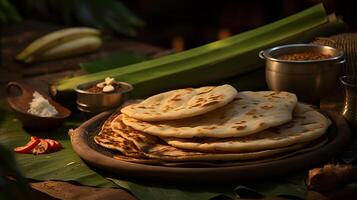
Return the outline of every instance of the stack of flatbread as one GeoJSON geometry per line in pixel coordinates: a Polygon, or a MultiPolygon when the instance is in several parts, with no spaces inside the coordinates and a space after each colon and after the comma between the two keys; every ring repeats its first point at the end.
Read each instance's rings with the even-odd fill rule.
{"type": "Polygon", "coordinates": [[[309,106],[304,104],[298,103],[297,98],[294,94],[286,92],[263,91],[255,92],[246,91],[238,92],[230,85],[222,85],[222,86],[180,89],[158,94],[135,104],[128,105],[112,115],[103,125],[99,134],[94,137],[95,142],[103,147],[119,151],[114,158],[132,162],[159,164],[177,162],[224,162],[255,160],[286,156],[298,152],[306,151],[322,145],[326,140],[324,134],[331,123],[329,119],[309,106]]]}

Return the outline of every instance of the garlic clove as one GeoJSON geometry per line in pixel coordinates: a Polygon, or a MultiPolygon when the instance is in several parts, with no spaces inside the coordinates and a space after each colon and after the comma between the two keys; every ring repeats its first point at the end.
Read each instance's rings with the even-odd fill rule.
{"type": "Polygon", "coordinates": [[[106,83],[104,82],[100,82],[99,84],[98,82],[96,86],[100,88],[104,88],[106,85],[106,83]]]}
{"type": "Polygon", "coordinates": [[[106,85],[103,89],[102,91],[105,92],[112,92],[116,89],[111,85],[106,85]]]}
{"type": "Polygon", "coordinates": [[[106,80],[105,81],[106,85],[111,85],[115,82],[114,78],[108,77],[104,79],[106,80]]]}

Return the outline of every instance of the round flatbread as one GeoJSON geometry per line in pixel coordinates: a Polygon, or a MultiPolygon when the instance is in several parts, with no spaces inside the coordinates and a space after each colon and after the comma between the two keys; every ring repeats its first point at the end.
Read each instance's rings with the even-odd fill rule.
{"type": "Polygon", "coordinates": [[[148,98],[140,103],[127,106],[120,110],[121,112],[133,118],[146,121],[158,121],[180,119],[200,115],[216,109],[225,105],[232,101],[237,94],[236,89],[229,85],[224,85],[220,86],[211,86],[196,88],[192,88],[180,89],[158,94],[148,98]]]}
{"type": "Polygon", "coordinates": [[[111,130],[118,134],[122,137],[136,145],[137,149],[144,149],[148,148],[153,145],[160,143],[165,143],[159,137],[155,136],[142,132],[134,130],[130,127],[129,127],[122,123],[122,115],[118,115],[111,123],[111,130]]]}
{"type": "Polygon", "coordinates": [[[202,115],[178,120],[155,122],[149,122],[136,119],[124,114],[122,119],[125,124],[137,130],[145,132],[156,136],[165,137],[187,138],[198,137],[211,137],[215,138],[236,137],[240,137],[256,133],[271,127],[277,126],[286,123],[292,119],[292,112],[297,102],[296,96],[292,93],[284,92],[260,91],[262,92],[239,92],[234,100],[227,105],[202,115]]]}
{"type": "Polygon", "coordinates": [[[131,157],[136,158],[141,158],[145,157],[142,153],[136,146],[135,144],[130,141],[125,139],[126,138],[121,137],[121,135],[112,130],[111,125],[113,121],[119,114],[120,113],[115,113],[109,117],[103,124],[101,130],[94,138],[95,143],[105,148],[119,151],[124,154],[131,157]]]}
{"type": "Polygon", "coordinates": [[[279,148],[293,145],[299,143],[309,142],[322,136],[326,131],[330,124],[330,120],[323,115],[309,107],[303,104],[298,103],[293,115],[293,120],[280,126],[271,128],[258,133],[243,137],[229,138],[190,138],[186,139],[169,137],[171,138],[162,138],[169,144],[178,148],[196,151],[211,152],[234,152],[257,151],[267,149],[279,148]]]}
{"type": "MultiPolygon", "coordinates": [[[[196,151],[180,149],[169,145],[163,141],[157,138],[156,140],[152,138],[153,136],[147,134],[143,132],[135,130],[125,125],[121,120],[122,117],[120,115],[113,121],[112,125],[113,131],[118,135],[116,136],[129,141],[137,145],[136,147],[148,158],[157,160],[161,160],[170,162],[193,161],[223,161],[244,160],[248,160],[255,159],[272,156],[274,155],[299,149],[307,145],[309,143],[303,143],[292,145],[287,147],[272,149],[266,149],[261,151],[257,151],[237,153],[229,153],[225,152],[213,153],[208,153],[196,151]]],[[[113,146],[107,147],[113,149],[113,146]]],[[[117,140],[116,138],[112,138],[113,140],[117,140]]]]}
{"type": "Polygon", "coordinates": [[[221,161],[217,162],[207,161],[176,161],[178,162],[172,161],[170,162],[162,160],[149,158],[135,158],[123,155],[119,153],[113,156],[113,158],[123,161],[147,164],[158,165],[162,165],[172,167],[212,167],[235,166],[240,166],[256,164],[275,161],[290,157],[296,155],[312,151],[321,147],[327,143],[328,141],[327,137],[323,137],[313,141],[302,148],[285,152],[266,157],[262,157],[257,159],[251,159],[231,161],[221,161]]]}

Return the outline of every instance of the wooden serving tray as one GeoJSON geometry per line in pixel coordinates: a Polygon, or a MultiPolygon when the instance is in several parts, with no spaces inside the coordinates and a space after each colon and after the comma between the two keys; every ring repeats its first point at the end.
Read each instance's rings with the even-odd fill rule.
{"type": "Polygon", "coordinates": [[[101,147],[94,142],[93,138],[98,132],[102,124],[113,112],[105,112],[97,115],[84,123],[73,132],[71,134],[71,141],[74,151],[84,160],[89,164],[107,171],[123,176],[141,179],[182,182],[222,182],[251,180],[276,176],[281,176],[299,170],[310,168],[327,161],[337,154],[349,143],[350,135],[350,130],[348,125],[342,117],[336,113],[327,111],[323,113],[328,115],[332,121],[332,123],[327,132],[328,142],[312,151],[305,152],[280,159],[268,159],[256,160],[252,162],[234,162],[230,164],[224,163],[220,166],[217,164],[210,166],[204,166],[200,165],[192,167],[178,164],[170,166],[151,165],[126,162],[112,158],[114,152],[101,147]]]}

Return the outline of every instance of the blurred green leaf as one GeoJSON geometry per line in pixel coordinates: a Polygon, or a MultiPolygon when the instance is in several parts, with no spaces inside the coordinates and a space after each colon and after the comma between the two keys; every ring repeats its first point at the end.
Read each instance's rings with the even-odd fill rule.
{"type": "Polygon", "coordinates": [[[14,6],[7,0],[0,0],[0,22],[1,24],[5,24],[18,23],[22,21],[22,17],[19,14],[14,6]]]}
{"type": "Polygon", "coordinates": [[[108,27],[116,32],[121,33],[125,35],[133,37],[134,36],[138,33],[136,31],[133,27],[126,25],[122,21],[118,20],[114,20],[116,19],[114,18],[109,15],[110,13],[110,11],[107,15],[103,16],[102,23],[107,25],[107,27],[108,27]]]}
{"type": "Polygon", "coordinates": [[[206,200],[222,195],[228,196],[234,198],[235,196],[233,193],[233,186],[230,184],[222,184],[218,185],[216,184],[212,185],[202,184],[182,184],[166,182],[158,183],[153,181],[149,182],[137,181],[131,181],[121,180],[114,178],[110,178],[113,182],[131,191],[138,199],[153,200],[175,200],[179,199],[188,200],[206,200]]]}
{"type": "Polygon", "coordinates": [[[268,89],[265,78],[265,68],[262,67],[262,68],[255,70],[251,72],[244,73],[238,76],[214,83],[214,85],[229,84],[233,86],[239,91],[243,91],[247,90],[252,91],[257,91],[268,90],[268,89]]]}
{"type": "Polygon", "coordinates": [[[3,24],[7,24],[7,18],[5,14],[5,12],[4,14],[1,10],[0,13],[0,23],[3,24]]]}
{"type": "Polygon", "coordinates": [[[238,185],[234,190],[236,194],[237,194],[239,198],[263,198],[264,196],[257,191],[253,189],[242,185],[238,185]]]}
{"type": "MultiPolygon", "coordinates": [[[[136,29],[143,26],[146,24],[119,1],[115,0],[61,0],[62,1],[54,0],[26,0],[26,7],[28,15],[34,12],[38,12],[42,18],[49,19],[55,19],[67,25],[82,25],[95,27],[105,31],[120,33],[132,37],[136,35],[136,29]]],[[[5,0],[0,0],[1,1],[7,1],[5,0]]]]}
{"type": "Polygon", "coordinates": [[[114,4],[112,4],[113,12],[118,14],[117,17],[119,18],[126,19],[129,23],[133,25],[133,26],[142,27],[145,25],[145,22],[139,18],[134,14],[120,2],[118,1],[114,4]]]}
{"type": "Polygon", "coordinates": [[[259,195],[266,196],[264,197],[282,196],[297,199],[303,199],[305,195],[306,191],[306,186],[305,181],[307,173],[306,171],[302,171],[302,172],[295,174],[289,176],[271,179],[267,179],[255,182],[248,183],[244,186],[246,187],[238,186],[235,191],[241,197],[250,198],[250,196],[259,197],[259,195]]]}
{"type": "Polygon", "coordinates": [[[130,52],[115,52],[110,55],[106,57],[93,61],[85,63],[81,63],[80,66],[81,68],[89,73],[93,73],[111,69],[120,67],[140,62],[148,59],[147,57],[130,52]]]}
{"type": "MultiPolygon", "coordinates": [[[[77,14],[78,21],[83,25],[88,26],[92,25],[100,29],[104,29],[104,28],[103,24],[102,24],[94,17],[88,4],[82,4],[80,5],[75,7],[76,10],[75,11],[77,14]]],[[[79,3],[80,3],[80,1],[76,2],[79,3]]]]}
{"type": "MultiPolygon", "coordinates": [[[[99,23],[104,30],[109,30],[129,36],[136,36],[136,30],[135,28],[139,26],[131,22],[136,21],[131,19],[136,19],[132,13],[128,12],[122,13],[122,10],[127,10],[124,6],[117,1],[109,0],[96,1],[90,0],[77,0],[77,7],[82,7],[86,9],[82,11],[86,11],[84,21],[85,19],[86,23],[91,22],[91,21],[87,19],[95,19],[97,24],[99,23]],[[121,8],[119,11],[118,8],[121,8]]],[[[77,19],[83,19],[80,12],[76,13],[77,19]]]]}
{"type": "Polygon", "coordinates": [[[36,180],[52,180],[75,181],[81,184],[85,185],[101,187],[117,187],[112,182],[104,178],[88,167],[72,149],[68,134],[67,133],[70,128],[74,128],[81,124],[84,118],[78,115],[65,123],[61,128],[49,131],[32,131],[30,132],[23,129],[18,119],[11,114],[2,112],[4,117],[0,122],[0,144],[5,146],[10,149],[26,144],[29,140],[31,135],[35,135],[44,138],[49,138],[59,140],[64,148],[60,151],[49,154],[42,155],[22,154],[15,154],[16,161],[20,170],[25,177],[36,180]]]}
{"type": "Polygon", "coordinates": [[[13,154],[10,150],[5,148],[4,146],[0,145],[0,164],[1,162],[0,169],[0,190],[2,194],[0,195],[0,199],[17,199],[24,198],[30,194],[30,188],[27,182],[23,177],[20,172],[17,168],[13,155],[13,154]]]}

